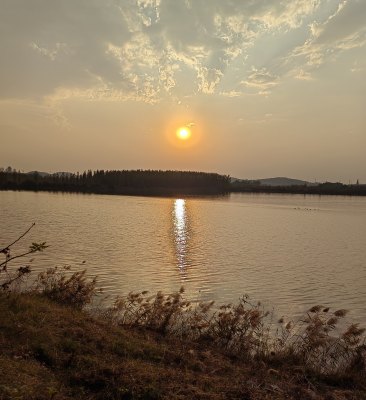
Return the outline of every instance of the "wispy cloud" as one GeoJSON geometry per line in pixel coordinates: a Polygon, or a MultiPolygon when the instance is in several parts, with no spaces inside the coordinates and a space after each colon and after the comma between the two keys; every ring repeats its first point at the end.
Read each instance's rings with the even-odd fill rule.
{"type": "Polygon", "coordinates": [[[252,71],[246,80],[240,82],[247,87],[257,89],[259,93],[264,94],[268,94],[271,89],[278,85],[278,77],[274,75],[264,68],[258,69],[252,66],[252,71]]]}
{"type": "Polygon", "coordinates": [[[300,72],[296,77],[300,79],[309,79],[312,72],[325,63],[334,62],[341,53],[356,48],[360,48],[366,45],[366,26],[365,22],[366,14],[366,2],[357,0],[351,1],[344,0],[340,2],[336,11],[323,22],[314,22],[309,25],[310,33],[310,37],[302,45],[298,46],[288,55],[286,59],[289,64],[294,63],[298,66],[301,66],[300,72]]]}
{"type": "Polygon", "coordinates": [[[194,93],[236,95],[243,92],[243,88],[267,94],[281,83],[281,78],[291,70],[300,71],[293,76],[299,79],[310,79],[312,70],[343,51],[364,45],[366,40],[364,18],[366,11],[366,4],[363,0],[335,1],[340,7],[326,13],[328,1],[322,0],[296,0],[289,2],[266,0],[243,2],[227,0],[211,0],[209,6],[205,0],[127,0],[64,1],[50,0],[41,4],[35,0],[20,0],[16,2],[8,0],[2,6],[0,21],[3,31],[0,40],[1,63],[0,70],[0,94],[6,98],[31,98],[57,95],[84,96],[95,99],[99,97],[134,100],[155,103],[168,96],[175,98],[187,88],[194,93]],[[305,24],[310,24],[305,42],[276,57],[285,60],[280,71],[274,62],[265,64],[247,63],[248,55],[255,54],[258,40],[269,35],[281,37],[291,32],[298,34],[305,24]],[[223,84],[224,76],[232,74],[234,68],[241,70],[229,81],[223,84]],[[324,17],[316,17],[321,8],[324,17]]]}

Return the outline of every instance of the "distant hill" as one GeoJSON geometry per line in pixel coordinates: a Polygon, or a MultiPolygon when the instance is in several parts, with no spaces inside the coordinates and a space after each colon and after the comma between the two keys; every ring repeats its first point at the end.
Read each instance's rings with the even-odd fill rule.
{"type": "Polygon", "coordinates": [[[262,185],[271,186],[297,186],[302,185],[313,186],[317,186],[317,184],[315,183],[305,181],[301,180],[284,177],[275,177],[273,178],[259,179],[259,181],[262,185]]]}
{"type": "Polygon", "coordinates": [[[28,175],[33,175],[37,174],[42,177],[51,176],[66,176],[68,177],[72,175],[72,173],[68,172],[58,172],[52,173],[37,171],[32,171],[25,173],[28,175]]]}
{"type": "Polygon", "coordinates": [[[38,171],[32,171],[25,173],[28,175],[37,175],[37,174],[42,177],[45,177],[51,175],[50,173],[38,171]]]}
{"type": "Polygon", "coordinates": [[[312,186],[317,186],[318,184],[296,179],[284,177],[276,177],[272,178],[269,178],[253,180],[233,178],[231,178],[231,183],[234,184],[245,184],[256,185],[260,184],[264,186],[305,186],[303,185],[312,186]]]}

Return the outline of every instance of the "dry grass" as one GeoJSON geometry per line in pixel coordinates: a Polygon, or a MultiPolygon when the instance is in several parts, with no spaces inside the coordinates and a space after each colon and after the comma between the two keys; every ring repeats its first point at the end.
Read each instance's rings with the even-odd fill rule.
{"type": "Polygon", "coordinates": [[[45,271],[40,273],[37,278],[34,285],[34,290],[59,303],[72,306],[80,309],[91,302],[92,300],[102,290],[97,288],[97,277],[90,279],[86,276],[86,270],[79,271],[72,273],[70,272],[71,266],[64,266],[62,267],[58,267],[50,268],[45,271]]]}
{"type": "Polygon", "coordinates": [[[295,357],[298,362],[318,373],[325,375],[332,375],[345,376],[350,374],[358,376],[360,378],[366,378],[366,345],[364,333],[365,329],[360,328],[357,324],[353,324],[347,325],[344,319],[347,313],[347,310],[337,310],[332,312],[329,307],[325,307],[318,305],[313,307],[306,313],[305,317],[295,323],[291,321],[282,327],[275,348],[278,353],[285,358],[295,357]],[[341,329],[339,326],[340,321],[345,328],[341,329]]]}
{"type": "Polygon", "coordinates": [[[111,308],[107,309],[106,316],[119,325],[131,327],[144,327],[165,334],[173,335],[181,339],[200,342],[205,341],[224,349],[231,353],[247,357],[262,354],[268,354],[269,332],[269,326],[264,323],[269,314],[259,304],[252,304],[247,296],[243,296],[236,305],[230,304],[221,306],[219,310],[214,311],[214,302],[202,302],[194,304],[184,299],[184,291],[182,287],[179,292],[165,295],[161,292],[151,296],[147,291],[137,293],[132,292],[125,296],[118,297],[111,308]]]}
{"type": "Polygon", "coordinates": [[[322,306],[314,306],[298,322],[290,321],[285,324],[282,319],[274,325],[272,314],[264,310],[260,303],[252,303],[247,296],[243,296],[237,304],[228,304],[215,309],[213,302],[193,304],[184,299],[183,287],[179,292],[167,295],[160,292],[150,297],[148,292],[130,293],[126,296],[117,298],[113,306],[106,311],[105,316],[120,326],[144,328],[191,342],[206,343],[242,360],[259,360],[299,366],[320,376],[336,377],[340,379],[349,378],[359,381],[366,379],[366,350],[364,330],[356,324],[342,324],[347,328],[339,329],[339,322],[345,318],[346,310],[333,311],[322,306]]]}

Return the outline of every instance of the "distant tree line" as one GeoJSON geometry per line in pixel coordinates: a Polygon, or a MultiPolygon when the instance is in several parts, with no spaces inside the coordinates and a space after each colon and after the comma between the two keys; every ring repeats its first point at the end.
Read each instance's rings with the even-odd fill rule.
{"type": "Polygon", "coordinates": [[[109,171],[99,170],[93,171],[89,170],[82,173],[69,173],[41,174],[37,172],[29,173],[22,173],[8,168],[0,171],[0,190],[17,190],[50,191],[80,192],[87,193],[114,194],[147,195],[167,195],[190,194],[221,194],[229,191],[230,181],[229,176],[212,173],[177,171],[145,170],[125,170],[119,171],[115,170],[109,171]]]}
{"type": "Polygon", "coordinates": [[[366,196],[366,185],[357,183],[347,185],[340,183],[327,182],[315,185],[270,186],[262,183],[258,180],[238,180],[231,182],[230,176],[213,173],[178,171],[144,170],[115,170],[109,171],[99,170],[93,171],[89,170],[82,173],[59,173],[51,174],[34,172],[24,173],[10,167],[0,169],[0,190],[59,191],[108,194],[147,195],[184,195],[195,194],[200,195],[221,194],[231,192],[268,193],[308,194],[331,195],[347,195],[366,196]]]}
{"type": "Polygon", "coordinates": [[[355,184],[350,184],[346,185],[338,182],[334,183],[330,182],[320,183],[316,185],[303,185],[281,186],[272,186],[261,184],[261,181],[240,181],[236,182],[233,182],[230,187],[230,191],[233,192],[268,193],[278,193],[301,194],[337,195],[345,195],[366,196],[366,185],[357,183],[355,184]]]}

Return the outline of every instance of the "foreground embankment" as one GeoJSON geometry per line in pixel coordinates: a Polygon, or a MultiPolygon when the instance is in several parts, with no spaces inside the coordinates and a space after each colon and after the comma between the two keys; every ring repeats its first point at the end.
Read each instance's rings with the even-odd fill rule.
{"type": "Polygon", "coordinates": [[[304,366],[296,363],[296,359],[282,358],[243,359],[213,345],[208,339],[195,341],[185,340],[162,330],[155,330],[144,327],[122,327],[112,322],[111,313],[92,314],[77,307],[50,300],[45,294],[27,293],[20,294],[2,292],[0,296],[0,399],[52,399],[56,400],[69,399],[366,399],[366,383],[351,376],[323,376],[310,371],[304,366]]]}

